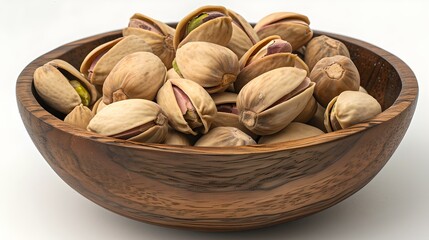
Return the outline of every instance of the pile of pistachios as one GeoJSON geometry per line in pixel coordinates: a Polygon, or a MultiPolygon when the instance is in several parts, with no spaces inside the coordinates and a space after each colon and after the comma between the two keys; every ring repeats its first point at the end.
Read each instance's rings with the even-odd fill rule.
{"type": "Polygon", "coordinates": [[[123,36],[94,48],[81,63],[80,70],[63,60],[55,59],[38,68],[34,74],[34,86],[42,101],[65,116],[64,121],[75,126],[101,135],[138,142],[177,145],[212,146],[234,146],[276,143],[310,137],[346,128],[371,118],[382,111],[380,104],[360,86],[360,76],[345,44],[325,35],[314,37],[307,17],[301,14],[289,12],[280,12],[267,15],[253,27],[238,13],[220,6],[204,6],[192,12],[181,20],[175,29],[162,22],[138,13],[132,16],[127,27],[122,30],[123,36]]]}

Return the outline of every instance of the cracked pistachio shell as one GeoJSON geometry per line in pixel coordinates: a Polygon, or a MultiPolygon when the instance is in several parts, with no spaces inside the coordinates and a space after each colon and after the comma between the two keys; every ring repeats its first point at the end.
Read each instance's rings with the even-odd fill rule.
{"type": "Polygon", "coordinates": [[[207,133],[217,112],[215,104],[210,96],[199,84],[187,79],[168,79],[159,91],[156,98],[159,105],[163,108],[169,119],[170,125],[177,131],[187,134],[197,135],[199,133],[207,133]],[[192,128],[185,119],[173,89],[173,86],[181,90],[189,99],[190,103],[194,109],[196,116],[201,124],[201,126],[199,127],[192,128]]]}
{"type": "Polygon", "coordinates": [[[102,110],[100,109],[102,109],[107,105],[103,102],[103,98],[102,97],[98,99],[93,105],[91,111],[92,111],[93,115],[98,114],[96,113],[102,110]]]}
{"type": "Polygon", "coordinates": [[[236,105],[237,94],[230,92],[224,92],[220,93],[212,94],[211,96],[217,108],[217,114],[213,121],[211,128],[222,127],[234,127],[239,129],[254,139],[255,139],[259,136],[252,132],[248,129],[241,123],[239,121],[238,113],[227,112],[220,110],[220,106],[224,104],[232,105],[236,105]]]}
{"type": "Polygon", "coordinates": [[[328,132],[330,132],[346,128],[351,126],[362,122],[374,117],[382,111],[381,107],[377,100],[370,95],[362,92],[356,91],[344,91],[338,96],[333,99],[328,105],[325,112],[324,121],[325,126],[328,132]]]}
{"type": "Polygon", "coordinates": [[[171,68],[167,71],[166,76],[166,80],[171,79],[183,78],[173,69],[175,68],[171,68]]]}
{"type": "Polygon", "coordinates": [[[176,55],[176,63],[183,78],[189,79],[197,83],[206,89],[207,92],[212,93],[221,92],[228,88],[230,84],[234,82],[239,72],[239,64],[237,56],[232,51],[225,47],[216,44],[205,42],[190,42],[178,49],[176,55]]]}
{"type": "Polygon", "coordinates": [[[232,34],[231,39],[227,45],[227,47],[233,51],[240,59],[247,50],[251,48],[251,47],[260,40],[256,33],[253,29],[251,25],[240,15],[232,10],[228,9],[228,14],[232,19],[232,34]]]}
{"type": "Polygon", "coordinates": [[[324,116],[326,109],[322,106],[316,101],[317,108],[316,112],[312,118],[307,122],[306,123],[319,129],[326,133],[327,131],[324,124],[324,116]]]}
{"type": "Polygon", "coordinates": [[[254,29],[257,34],[261,39],[273,35],[278,35],[284,40],[288,41],[292,46],[294,50],[298,49],[307,43],[311,39],[313,35],[313,31],[309,27],[310,22],[308,18],[304,15],[296,13],[290,12],[276,12],[278,13],[273,13],[263,18],[255,25],[254,29]]]}
{"type": "Polygon", "coordinates": [[[306,123],[307,122],[314,116],[317,110],[317,102],[313,96],[312,96],[308,102],[304,109],[293,121],[296,122],[306,123]]]}
{"type": "Polygon", "coordinates": [[[271,70],[282,67],[292,67],[294,66],[306,70],[309,74],[308,68],[304,62],[295,54],[287,52],[276,53],[268,55],[258,59],[252,59],[261,49],[265,47],[273,41],[282,39],[278,36],[274,35],[275,36],[270,36],[261,40],[249,49],[242,57],[239,62],[241,71],[238,75],[236,80],[234,83],[234,88],[237,93],[249,82],[253,79],[262,74],[271,70]]]}
{"type": "Polygon", "coordinates": [[[317,62],[310,74],[310,79],[316,83],[314,94],[315,98],[322,106],[326,107],[331,100],[342,92],[348,90],[354,91],[358,91],[360,86],[360,76],[358,70],[350,58],[341,55],[337,55],[332,57],[326,57],[317,62]]]}
{"type": "Polygon", "coordinates": [[[314,88],[314,83],[310,81],[306,75],[306,71],[304,70],[292,67],[283,67],[272,70],[261,75],[249,82],[239,93],[237,99],[237,106],[240,114],[239,119],[247,128],[256,134],[261,135],[268,135],[276,133],[285,127],[297,117],[303,110],[312,96],[314,88]]]}
{"type": "Polygon", "coordinates": [[[164,141],[166,137],[168,129],[168,120],[166,116],[159,105],[151,101],[142,99],[127,99],[109,104],[96,114],[89,123],[87,130],[103,135],[118,138],[139,142],[154,143],[160,143],[164,141]]]}
{"type": "Polygon", "coordinates": [[[66,122],[73,125],[86,130],[88,125],[90,121],[94,115],[91,110],[87,107],[81,104],[77,106],[65,117],[64,122],[66,122]]]}
{"type": "Polygon", "coordinates": [[[168,132],[165,142],[164,140],[164,144],[172,145],[191,146],[192,146],[192,144],[188,136],[187,135],[177,131],[170,127],[168,128],[168,132]]]}
{"type": "Polygon", "coordinates": [[[176,33],[174,37],[173,45],[176,50],[180,48],[187,43],[197,41],[209,42],[224,46],[228,44],[231,38],[232,34],[232,19],[228,15],[226,8],[219,6],[203,6],[190,13],[179,22],[176,28],[176,33]],[[220,17],[215,18],[203,23],[186,35],[186,29],[188,25],[193,19],[201,14],[208,12],[218,12],[224,15],[220,17]]]}
{"type": "Polygon", "coordinates": [[[73,110],[77,106],[82,103],[81,98],[69,81],[72,80],[77,80],[86,90],[89,93],[90,97],[89,105],[91,105],[97,100],[97,92],[94,86],[88,82],[82,74],[70,64],[60,59],[55,59],[36,69],[34,73],[34,82],[35,88],[40,97],[51,107],[62,113],[67,114],[73,110]]]}
{"type": "Polygon", "coordinates": [[[329,57],[337,55],[342,55],[350,58],[350,54],[346,46],[341,42],[337,40],[324,35],[321,35],[310,40],[306,47],[304,60],[307,65],[311,71],[318,61],[325,57],[329,57]]]}
{"type": "Polygon", "coordinates": [[[295,122],[291,122],[287,127],[276,133],[272,135],[263,136],[259,139],[258,144],[267,144],[283,142],[301,139],[315,136],[324,134],[324,132],[317,128],[303,123],[295,122]]]}
{"type": "Polygon", "coordinates": [[[130,21],[137,20],[141,20],[147,23],[156,28],[156,31],[151,31],[146,29],[135,27],[128,27],[123,30],[123,36],[136,35],[142,38],[151,48],[154,54],[158,56],[162,61],[167,68],[172,68],[172,62],[175,57],[175,51],[173,45],[173,38],[176,30],[172,28],[166,24],[139,13],[135,13],[130,19],[130,21]]]}
{"type": "Polygon", "coordinates": [[[110,104],[110,103],[126,99],[134,98],[138,98],[150,100],[154,100],[157,93],[165,81],[167,71],[165,66],[157,56],[149,52],[136,52],[126,56],[119,61],[108,75],[103,85],[103,100],[105,104],[110,104]]]}
{"type": "Polygon", "coordinates": [[[129,54],[140,51],[147,52],[152,52],[151,47],[140,37],[133,35],[123,37],[110,41],[99,46],[94,49],[86,56],[81,65],[80,70],[85,76],[89,81],[95,85],[103,85],[106,78],[115,65],[124,57],[129,54]]]}
{"type": "Polygon", "coordinates": [[[252,137],[249,136],[240,130],[236,128],[232,127],[218,127],[212,129],[206,134],[201,137],[195,144],[194,146],[207,147],[214,147],[235,146],[240,146],[256,144],[252,137]]]}

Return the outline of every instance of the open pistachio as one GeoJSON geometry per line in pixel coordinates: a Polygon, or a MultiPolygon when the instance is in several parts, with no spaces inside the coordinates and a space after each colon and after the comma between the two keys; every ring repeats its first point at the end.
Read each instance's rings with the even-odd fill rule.
{"type": "MultiPolygon", "coordinates": [[[[174,68],[171,68],[167,71],[166,75],[166,79],[165,80],[178,78],[182,78],[183,77],[179,75],[174,68]]],[[[177,67],[177,64],[176,65],[177,67]]]]}
{"type": "Polygon", "coordinates": [[[276,12],[278,13],[273,13],[263,18],[255,25],[254,29],[259,37],[262,39],[272,35],[279,35],[282,39],[287,41],[291,44],[293,49],[295,50],[306,44],[313,36],[313,32],[309,26],[310,23],[309,18],[301,14],[289,12],[276,12]]]}
{"type": "Polygon", "coordinates": [[[311,71],[315,65],[318,61],[325,57],[329,57],[337,55],[342,55],[350,58],[349,52],[346,46],[341,42],[337,40],[324,35],[321,35],[310,40],[306,47],[305,56],[304,60],[307,65],[311,71]]]}
{"type": "Polygon", "coordinates": [[[207,133],[216,114],[216,107],[211,97],[199,84],[187,79],[168,79],[159,91],[156,98],[158,103],[165,111],[170,121],[170,125],[175,129],[183,133],[196,135],[199,133],[207,133]]]}
{"type": "Polygon", "coordinates": [[[132,35],[136,35],[142,38],[151,48],[154,54],[158,56],[162,61],[167,68],[172,68],[172,62],[175,56],[175,51],[173,45],[173,37],[175,33],[175,29],[172,28],[166,24],[139,13],[135,13],[130,19],[129,26],[122,31],[124,36],[132,35]]]}
{"type": "Polygon", "coordinates": [[[94,49],[86,56],[81,65],[80,70],[87,78],[92,84],[102,86],[106,78],[115,65],[124,57],[129,54],[140,51],[147,52],[152,52],[151,47],[145,42],[143,38],[133,35],[123,37],[110,41],[99,46],[94,49]]]}
{"type": "Polygon", "coordinates": [[[175,130],[171,127],[169,127],[167,136],[164,142],[164,144],[175,145],[187,146],[191,146],[192,144],[189,137],[185,134],[182,133],[175,130]]]}
{"type": "Polygon", "coordinates": [[[150,100],[154,100],[159,89],[163,84],[166,77],[166,67],[158,57],[152,53],[148,52],[135,52],[124,57],[118,62],[107,77],[103,85],[103,100],[105,104],[109,104],[113,102],[131,98],[138,98],[150,100]]]}
{"type": "Polygon", "coordinates": [[[353,125],[367,120],[375,116],[381,112],[381,107],[377,100],[370,95],[362,92],[356,91],[344,91],[338,96],[333,99],[328,105],[325,112],[324,121],[325,126],[328,132],[330,132],[346,128],[353,125]]]}
{"type": "Polygon", "coordinates": [[[177,50],[175,61],[173,63],[173,67],[181,77],[194,81],[206,89],[207,92],[214,93],[224,91],[229,85],[235,81],[239,71],[239,64],[237,56],[232,51],[225,47],[215,44],[207,42],[189,42],[177,50]]]}
{"type": "Polygon", "coordinates": [[[247,50],[251,48],[251,47],[260,40],[256,33],[253,29],[251,25],[240,15],[232,10],[228,9],[228,14],[232,19],[232,34],[231,39],[227,45],[227,47],[233,51],[240,59],[247,50]]]}
{"type": "Polygon", "coordinates": [[[115,102],[108,105],[95,115],[89,123],[87,130],[103,135],[132,141],[152,143],[160,143],[164,141],[166,137],[168,129],[168,119],[158,104],[144,99],[126,99],[126,100],[115,102]]]}
{"type": "Polygon", "coordinates": [[[90,109],[82,104],[81,104],[77,106],[65,117],[64,122],[66,122],[86,130],[88,125],[90,121],[94,115],[90,109]]]}
{"type": "Polygon", "coordinates": [[[360,76],[358,70],[351,59],[347,57],[339,55],[331,57],[326,57],[320,60],[314,67],[310,74],[310,79],[316,83],[314,94],[315,98],[322,106],[326,107],[331,100],[342,92],[348,90],[355,91],[359,91],[360,81],[360,76]]]}
{"type": "Polygon", "coordinates": [[[195,144],[194,146],[207,147],[213,147],[234,146],[241,146],[255,144],[257,143],[249,136],[240,130],[236,128],[232,127],[218,127],[212,129],[206,134],[201,137],[195,144]]]}
{"type": "Polygon", "coordinates": [[[263,136],[259,139],[258,144],[267,144],[283,142],[301,139],[319,135],[324,134],[324,132],[317,128],[303,123],[295,122],[291,122],[287,127],[276,133],[272,135],[263,136]]]}
{"type": "Polygon", "coordinates": [[[238,111],[236,104],[237,94],[230,92],[224,92],[220,93],[212,94],[211,96],[213,100],[216,105],[217,110],[217,114],[212,124],[212,128],[221,127],[234,127],[239,129],[253,138],[256,139],[258,136],[245,127],[242,123],[239,122],[238,111]]]}
{"type": "Polygon", "coordinates": [[[237,99],[237,107],[240,113],[239,120],[250,130],[256,134],[261,135],[267,135],[275,133],[279,131],[285,127],[302,112],[305,107],[312,96],[315,84],[308,78],[305,70],[292,67],[282,67],[267,72],[257,77],[248,83],[239,93],[237,99]]]}
{"type": "Polygon", "coordinates": [[[192,12],[180,21],[177,25],[173,43],[175,49],[178,49],[188,42],[199,41],[209,42],[225,46],[229,43],[232,35],[232,19],[228,16],[228,12],[224,7],[218,6],[203,6],[192,12]]]}
{"type": "Polygon", "coordinates": [[[40,97],[51,107],[60,112],[67,114],[73,110],[77,106],[81,104],[88,106],[93,104],[97,98],[97,92],[94,86],[88,82],[80,72],[67,62],[59,59],[55,59],[36,69],[34,73],[34,82],[35,88],[40,97]]]}
{"type": "Polygon", "coordinates": [[[296,122],[307,123],[315,114],[317,110],[317,102],[315,98],[313,97],[311,97],[304,109],[293,121],[296,122]]]}
{"type": "Polygon", "coordinates": [[[290,67],[295,66],[303,69],[309,72],[305,64],[297,55],[291,53],[290,44],[282,39],[278,36],[270,36],[261,40],[248,50],[242,57],[239,62],[241,71],[237,77],[237,79],[234,83],[234,90],[238,93],[249,81],[266,72],[281,67],[290,67]]]}

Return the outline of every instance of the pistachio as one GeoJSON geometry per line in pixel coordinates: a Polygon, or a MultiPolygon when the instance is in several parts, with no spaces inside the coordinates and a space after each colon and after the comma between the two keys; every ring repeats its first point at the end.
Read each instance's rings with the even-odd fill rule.
{"type": "Polygon", "coordinates": [[[356,91],[344,91],[338,96],[333,99],[328,105],[325,112],[324,121],[325,126],[328,132],[330,132],[346,128],[358,123],[360,123],[374,117],[382,111],[381,107],[377,100],[370,95],[362,92],[356,91]]]}
{"type": "Polygon", "coordinates": [[[66,122],[73,125],[86,130],[87,127],[90,121],[94,115],[91,110],[87,107],[81,104],[77,106],[65,117],[64,122],[66,122]]]}
{"type": "Polygon", "coordinates": [[[321,35],[310,40],[306,47],[305,56],[304,60],[311,72],[315,65],[318,61],[325,57],[329,57],[337,55],[342,55],[350,58],[349,52],[346,46],[341,42],[337,40],[324,35],[321,35]]]}
{"type": "Polygon", "coordinates": [[[51,107],[60,112],[67,114],[73,110],[77,106],[81,104],[88,106],[94,103],[97,98],[97,92],[94,86],[89,83],[80,72],[67,62],[59,59],[55,59],[36,69],[34,73],[34,82],[35,88],[40,97],[51,107]]]}
{"type": "Polygon", "coordinates": [[[230,16],[232,20],[232,34],[231,39],[227,45],[227,47],[233,51],[240,59],[248,49],[250,49],[253,45],[259,41],[259,38],[256,33],[253,29],[251,25],[240,15],[232,10],[228,9],[228,16],[230,16]]]}
{"type": "Polygon", "coordinates": [[[317,102],[315,98],[313,97],[311,97],[304,109],[293,121],[296,122],[306,123],[314,116],[317,111],[317,102]]]}
{"type": "Polygon", "coordinates": [[[202,136],[195,144],[194,146],[207,147],[213,147],[234,146],[240,146],[256,144],[256,142],[249,136],[240,130],[236,128],[232,127],[218,127],[210,130],[207,134],[202,136]]]}
{"type": "Polygon", "coordinates": [[[154,54],[158,56],[167,68],[172,68],[172,62],[175,57],[175,51],[173,45],[173,37],[175,34],[175,30],[166,24],[139,13],[135,13],[130,19],[129,26],[122,31],[124,36],[132,35],[136,35],[142,38],[151,48],[154,54]]]}
{"type": "Polygon", "coordinates": [[[176,71],[174,68],[170,68],[167,72],[166,75],[166,79],[164,80],[173,79],[182,78],[176,71]]]}
{"type": "Polygon", "coordinates": [[[148,52],[135,52],[124,57],[117,63],[105,80],[103,87],[103,100],[105,104],[109,104],[113,102],[131,98],[138,98],[150,100],[154,100],[157,93],[165,81],[166,75],[166,67],[158,57],[152,53],[148,52]]]}
{"type": "Polygon", "coordinates": [[[107,105],[103,102],[103,98],[102,97],[98,99],[93,105],[91,110],[92,110],[93,115],[97,114],[102,109],[107,105]]]}
{"type": "Polygon", "coordinates": [[[281,40],[279,36],[270,36],[258,42],[243,55],[239,62],[241,71],[237,77],[237,79],[234,83],[234,89],[237,93],[250,81],[260,75],[271,70],[281,67],[290,67],[295,66],[299,68],[302,68],[308,72],[308,68],[297,55],[290,53],[288,43],[285,41],[281,40]],[[275,47],[280,46],[282,47],[275,47]]]}
{"type": "Polygon", "coordinates": [[[287,41],[291,44],[293,49],[295,50],[306,44],[313,36],[313,32],[309,26],[310,22],[308,18],[301,14],[289,12],[276,12],[278,13],[273,13],[267,16],[262,19],[255,25],[254,29],[257,34],[261,39],[273,35],[279,35],[282,39],[287,41]]]}
{"type": "Polygon", "coordinates": [[[311,119],[307,122],[306,123],[319,129],[323,131],[323,132],[327,132],[327,131],[324,124],[324,116],[326,109],[322,106],[316,101],[317,109],[315,113],[311,119]]]}
{"type": "Polygon", "coordinates": [[[210,96],[199,84],[187,79],[168,79],[159,91],[156,98],[158,103],[165,111],[170,121],[170,125],[179,132],[196,135],[199,133],[207,133],[216,114],[216,107],[210,96]]]}
{"type": "Polygon", "coordinates": [[[232,51],[225,47],[216,44],[205,42],[191,42],[184,45],[179,49],[177,50],[175,62],[173,62],[173,66],[177,73],[184,78],[194,81],[206,89],[207,92],[212,93],[224,91],[233,82],[234,82],[239,72],[239,64],[237,56],[232,51]]]}
{"type": "Polygon", "coordinates": [[[308,78],[305,70],[292,67],[282,67],[267,72],[257,77],[248,83],[239,93],[237,99],[237,106],[240,112],[239,119],[247,128],[256,134],[261,135],[267,135],[275,133],[279,131],[285,127],[302,112],[305,107],[312,96],[315,84],[308,78]]]}
{"type": "Polygon", "coordinates": [[[169,127],[168,129],[168,133],[165,142],[164,140],[164,144],[175,145],[187,146],[191,146],[192,145],[190,139],[184,134],[173,129],[174,128],[169,127]]]}
{"type": "Polygon", "coordinates": [[[173,43],[175,49],[178,49],[188,42],[200,41],[209,42],[221,45],[226,46],[230,40],[232,35],[232,19],[228,15],[227,11],[224,7],[218,6],[203,6],[192,12],[180,21],[177,25],[173,43]]]}
{"type": "Polygon", "coordinates": [[[272,135],[263,136],[259,139],[258,144],[267,144],[283,142],[301,139],[319,135],[324,134],[324,132],[317,128],[303,123],[295,122],[291,122],[287,127],[276,133],[272,135]]]}
{"type": "Polygon", "coordinates": [[[365,93],[369,94],[368,93],[367,90],[363,87],[361,86],[359,86],[359,90],[358,91],[365,93]]]}
{"type": "Polygon", "coordinates": [[[80,70],[94,85],[102,86],[106,78],[115,65],[124,57],[129,54],[140,51],[147,52],[152,52],[151,47],[145,42],[143,38],[133,35],[128,36],[119,38],[103,44],[99,46],[94,49],[86,56],[81,65],[80,70]]]}
{"type": "Polygon", "coordinates": [[[132,141],[152,143],[160,143],[164,141],[166,137],[168,129],[168,119],[158,104],[144,99],[126,99],[126,100],[115,102],[104,107],[102,111],[98,112],[89,123],[87,129],[90,131],[103,135],[132,141]]]}
{"type": "Polygon", "coordinates": [[[341,55],[337,55],[332,57],[326,57],[320,60],[314,67],[310,74],[310,79],[316,83],[314,94],[316,99],[322,106],[326,107],[331,100],[342,92],[348,90],[355,91],[359,91],[360,81],[360,76],[358,70],[350,58],[341,55]]]}

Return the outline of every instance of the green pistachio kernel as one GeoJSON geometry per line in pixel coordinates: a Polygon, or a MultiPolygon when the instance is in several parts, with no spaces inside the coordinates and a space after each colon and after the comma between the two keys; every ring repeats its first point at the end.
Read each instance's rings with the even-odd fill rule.
{"type": "Polygon", "coordinates": [[[79,81],[75,80],[70,80],[72,81],[69,81],[72,86],[78,94],[80,96],[82,103],[84,106],[88,106],[90,104],[91,98],[90,94],[89,93],[85,88],[79,81]]]}

